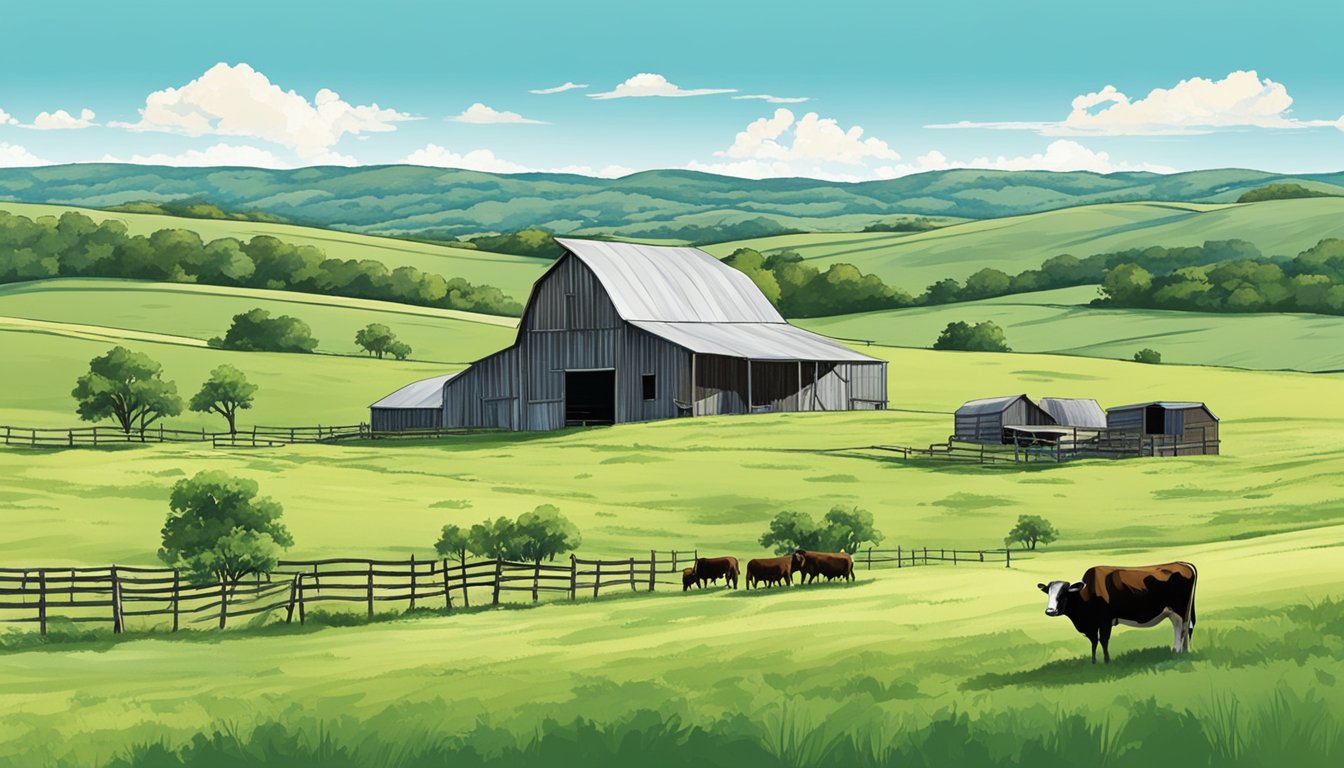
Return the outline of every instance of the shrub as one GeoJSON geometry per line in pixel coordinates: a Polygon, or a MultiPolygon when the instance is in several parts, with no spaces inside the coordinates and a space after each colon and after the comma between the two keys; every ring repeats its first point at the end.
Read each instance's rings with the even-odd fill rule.
{"type": "Polygon", "coordinates": [[[1134,354],[1133,359],[1137,362],[1151,364],[1160,364],[1163,358],[1159,352],[1150,348],[1143,348],[1134,354]]]}
{"type": "Polygon", "coordinates": [[[961,321],[955,321],[947,325],[933,345],[934,350],[948,350],[994,352],[1008,352],[1012,349],[1007,345],[1004,332],[998,325],[990,321],[981,322],[973,326],[961,321]]]}
{"type": "Polygon", "coordinates": [[[223,338],[212,338],[209,342],[211,346],[232,350],[307,353],[313,352],[319,343],[312,337],[310,327],[299,319],[283,314],[272,319],[268,311],[258,308],[234,316],[230,327],[223,338]]]}
{"type": "Polygon", "coordinates": [[[1035,550],[1038,543],[1049,544],[1057,540],[1059,533],[1047,519],[1037,515],[1020,515],[1015,525],[1004,539],[1005,546],[1009,546],[1014,543],[1021,543],[1031,550],[1035,550]]]}

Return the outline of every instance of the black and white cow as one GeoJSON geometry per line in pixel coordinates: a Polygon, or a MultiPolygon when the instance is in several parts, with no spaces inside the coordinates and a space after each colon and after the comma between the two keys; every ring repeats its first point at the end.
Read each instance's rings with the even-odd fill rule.
{"type": "Polygon", "coordinates": [[[1092,660],[1095,665],[1097,643],[1101,643],[1105,661],[1109,663],[1109,640],[1113,626],[1152,627],[1167,619],[1172,622],[1174,634],[1173,650],[1180,653],[1188,650],[1195,623],[1195,595],[1197,571],[1194,565],[1186,562],[1131,568],[1100,566],[1089,568],[1079,582],[1056,581],[1036,586],[1049,597],[1045,613],[1049,616],[1067,616],[1078,631],[1092,642],[1092,660]]]}

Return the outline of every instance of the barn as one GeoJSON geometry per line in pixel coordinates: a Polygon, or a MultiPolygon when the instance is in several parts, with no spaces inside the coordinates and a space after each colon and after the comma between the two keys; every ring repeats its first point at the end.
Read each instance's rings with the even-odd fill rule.
{"type": "Polygon", "coordinates": [[[370,405],[370,425],[373,431],[398,431],[424,429],[436,429],[442,427],[444,386],[458,374],[448,374],[414,382],[403,387],[370,405]]]}
{"type": "Polygon", "coordinates": [[[1136,432],[1141,435],[1142,452],[1146,455],[1163,456],[1216,455],[1220,450],[1219,421],[1203,402],[1154,401],[1115,407],[1107,409],[1107,422],[1110,429],[1136,432]]]}
{"type": "Polygon", "coordinates": [[[957,409],[954,415],[954,432],[952,439],[957,441],[986,444],[1001,444],[1005,442],[1005,427],[1053,426],[1056,422],[1044,409],[1024,394],[1019,395],[980,399],[967,402],[957,409]]]}
{"type": "MultiPolygon", "coordinates": [[[[479,361],[456,376],[443,378],[440,426],[542,431],[570,426],[612,424],[689,416],[750,413],[881,409],[886,407],[886,364],[826,338],[788,324],[747,276],[695,248],[556,238],[566,251],[533,286],[514,345],[479,361]]],[[[427,379],[424,404],[433,401],[427,379]]]]}

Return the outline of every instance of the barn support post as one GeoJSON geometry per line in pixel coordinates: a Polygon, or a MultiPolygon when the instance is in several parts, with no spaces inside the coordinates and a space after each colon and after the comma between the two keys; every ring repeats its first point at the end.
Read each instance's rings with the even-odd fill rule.
{"type": "Polygon", "coordinates": [[[657,558],[656,555],[656,550],[651,550],[650,555],[649,572],[648,591],[652,593],[655,589],[655,579],[657,558]]]}
{"type": "Polygon", "coordinates": [[[691,417],[699,416],[698,409],[697,353],[692,353],[691,358],[691,382],[690,389],[691,417]]]}
{"type": "Polygon", "coordinates": [[[409,610],[414,611],[416,607],[416,591],[417,587],[416,560],[414,554],[410,555],[410,591],[409,610]]]}
{"type": "Polygon", "coordinates": [[[38,584],[39,588],[38,599],[38,617],[40,629],[40,634],[45,636],[47,632],[47,596],[46,573],[45,569],[38,569],[38,584]]]}
{"type": "Polygon", "coordinates": [[[576,555],[570,554],[570,576],[569,599],[572,601],[576,599],[577,583],[577,566],[576,555]]]}
{"type": "Polygon", "coordinates": [[[498,605],[499,603],[501,588],[503,560],[497,558],[495,561],[495,570],[493,588],[492,605],[498,605]]]}
{"type": "Polygon", "coordinates": [[[746,413],[751,414],[754,402],[753,387],[753,365],[752,360],[747,359],[747,394],[746,413]]]}

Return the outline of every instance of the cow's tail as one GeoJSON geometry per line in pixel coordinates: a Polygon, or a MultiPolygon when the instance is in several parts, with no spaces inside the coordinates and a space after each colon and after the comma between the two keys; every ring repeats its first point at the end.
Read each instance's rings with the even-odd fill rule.
{"type": "Polygon", "coordinates": [[[1186,649],[1188,652],[1190,639],[1192,637],[1196,620],[1196,615],[1195,600],[1198,577],[1198,572],[1196,567],[1193,563],[1185,562],[1184,564],[1191,568],[1192,578],[1187,614],[1185,618],[1187,623],[1186,636],[1186,649]]]}

